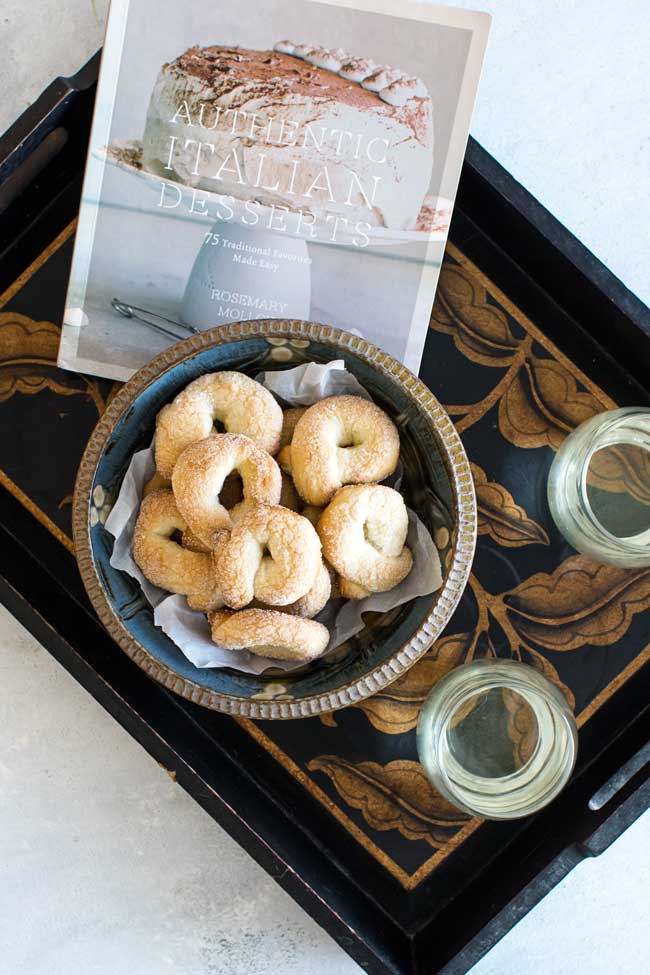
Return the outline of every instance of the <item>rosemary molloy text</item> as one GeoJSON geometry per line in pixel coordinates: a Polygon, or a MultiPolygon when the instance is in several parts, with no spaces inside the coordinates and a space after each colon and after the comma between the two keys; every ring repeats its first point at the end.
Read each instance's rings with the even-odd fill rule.
{"type": "Polygon", "coordinates": [[[279,318],[285,317],[288,307],[288,303],[279,301],[271,298],[223,289],[213,288],[211,292],[211,299],[217,303],[216,312],[220,319],[229,319],[233,321],[245,320],[261,316],[279,318]]]}

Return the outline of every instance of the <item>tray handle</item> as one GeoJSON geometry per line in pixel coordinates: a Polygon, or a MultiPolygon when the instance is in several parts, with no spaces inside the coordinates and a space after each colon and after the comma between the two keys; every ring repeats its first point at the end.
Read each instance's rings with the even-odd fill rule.
{"type": "Polygon", "coordinates": [[[611,775],[608,780],[594,792],[588,802],[588,808],[591,813],[600,816],[612,805],[612,812],[578,845],[583,855],[595,857],[600,855],[619,838],[632,823],[650,807],[650,742],[646,742],[622,767],[611,775]]]}

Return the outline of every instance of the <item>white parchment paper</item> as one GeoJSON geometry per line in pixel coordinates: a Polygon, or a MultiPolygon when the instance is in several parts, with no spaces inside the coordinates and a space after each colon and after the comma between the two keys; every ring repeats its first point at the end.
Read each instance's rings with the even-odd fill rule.
{"type": "MultiPolygon", "coordinates": [[[[302,662],[275,661],[260,657],[247,651],[231,651],[216,645],[211,641],[210,627],[204,614],[190,609],[184,596],[170,594],[147,581],[132,558],[133,535],[144,487],[155,471],[153,444],[149,447],[134,454],[105,527],[116,538],[110,564],[138,580],[145,596],[154,609],[154,621],[196,667],[228,667],[247,673],[260,674],[269,669],[288,671],[304,666],[302,662]]],[[[409,525],[407,543],[413,554],[414,564],[408,576],[399,586],[388,592],[374,594],[363,600],[332,600],[318,617],[330,630],[328,653],[363,629],[363,614],[367,612],[387,612],[417,597],[436,591],[442,583],[439,555],[429,532],[415,513],[408,510],[409,525]]],[[[308,406],[327,396],[349,394],[372,398],[345,367],[342,359],[325,364],[310,363],[288,370],[262,373],[256,378],[288,406],[308,406]]]]}

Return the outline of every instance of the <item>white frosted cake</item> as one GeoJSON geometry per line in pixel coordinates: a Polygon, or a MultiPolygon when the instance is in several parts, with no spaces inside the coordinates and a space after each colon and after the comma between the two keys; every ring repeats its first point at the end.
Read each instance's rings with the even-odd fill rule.
{"type": "Polygon", "coordinates": [[[430,182],[433,157],[433,126],[431,101],[423,83],[392,67],[349,56],[346,52],[282,41],[271,51],[246,50],[236,47],[193,47],[162,68],[152,93],[143,140],[143,167],[191,187],[310,214],[311,220],[345,219],[349,222],[400,229],[413,229],[430,182]]]}

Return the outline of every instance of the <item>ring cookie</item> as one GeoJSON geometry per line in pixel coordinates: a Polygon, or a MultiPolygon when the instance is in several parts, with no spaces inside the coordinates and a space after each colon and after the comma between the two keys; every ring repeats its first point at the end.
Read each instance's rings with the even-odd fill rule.
{"type": "Polygon", "coordinates": [[[191,608],[204,612],[224,606],[215,578],[212,555],[184,548],[172,538],[177,533],[184,533],[187,527],[177,508],[172,491],[158,489],[143,499],[134,532],[133,555],[135,561],[147,579],[153,584],[170,592],[185,595],[191,608]]]}
{"type": "Polygon", "coordinates": [[[175,464],[181,454],[188,446],[213,434],[215,421],[221,423],[227,433],[247,435],[259,448],[273,454],[279,446],[283,420],[282,410],[270,392],[259,383],[244,374],[235,372],[220,372],[202,376],[192,382],[169,404],[160,411],[157,418],[155,448],[156,467],[161,477],[170,478],[175,464]]]}
{"type": "Polygon", "coordinates": [[[220,528],[228,527],[254,502],[277,504],[281,497],[282,481],[280,469],[270,454],[255,445],[248,437],[232,434],[215,434],[186,448],[176,462],[172,476],[172,485],[179,511],[193,532],[208,547],[212,534],[220,528]],[[222,502],[220,496],[225,480],[234,470],[241,476],[243,499],[230,514],[222,502]]]}
{"type": "Polygon", "coordinates": [[[362,598],[369,593],[387,591],[400,584],[410,571],[413,563],[412,554],[405,544],[408,530],[408,515],[402,496],[391,488],[379,485],[349,485],[338,491],[318,522],[318,531],[323,547],[323,555],[341,577],[340,592],[348,598],[362,598]],[[355,585],[346,585],[345,580],[355,585]]]}
{"type": "Polygon", "coordinates": [[[322,655],[329,643],[329,633],[326,627],[316,621],[273,610],[261,609],[246,609],[239,612],[219,611],[209,614],[213,642],[226,649],[235,650],[245,649],[256,655],[272,659],[291,661],[310,661],[322,655]]]}
{"type": "Polygon", "coordinates": [[[217,579],[226,605],[235,609],[243,608],[255,599],[266,604],[277,606],[289,605],[304,596],[314,585],[321,563],[321,543],[315,529],[307,519],[285,508],[268,505],[255,505],[237,521],[228,538],[214,554],[217,579]]]}
{"type": "MultiPolygon", "coordinates": [[[[293,603],[280,607],[282,612],[310,619],[318,615],[328,602],[332,594],[332,578],[325,564],[322,559],[314,583],[307,593],[293,603]]],[[[271,608],[266,604],[260,603],[255,608],[271,608]]]]}
{"type": "Polygon", "coordinates": [[[399,457],[400,444],[397,428],[387,415],[373,403],[357,396],[343,395],[324,399],[310,407],[296,425],[290,448],[290,465],[296,489],[308,504],[322,506],[329,502],[337,489],[346,484],[370,483],[383,480],[395,470],[399,457]]]}

